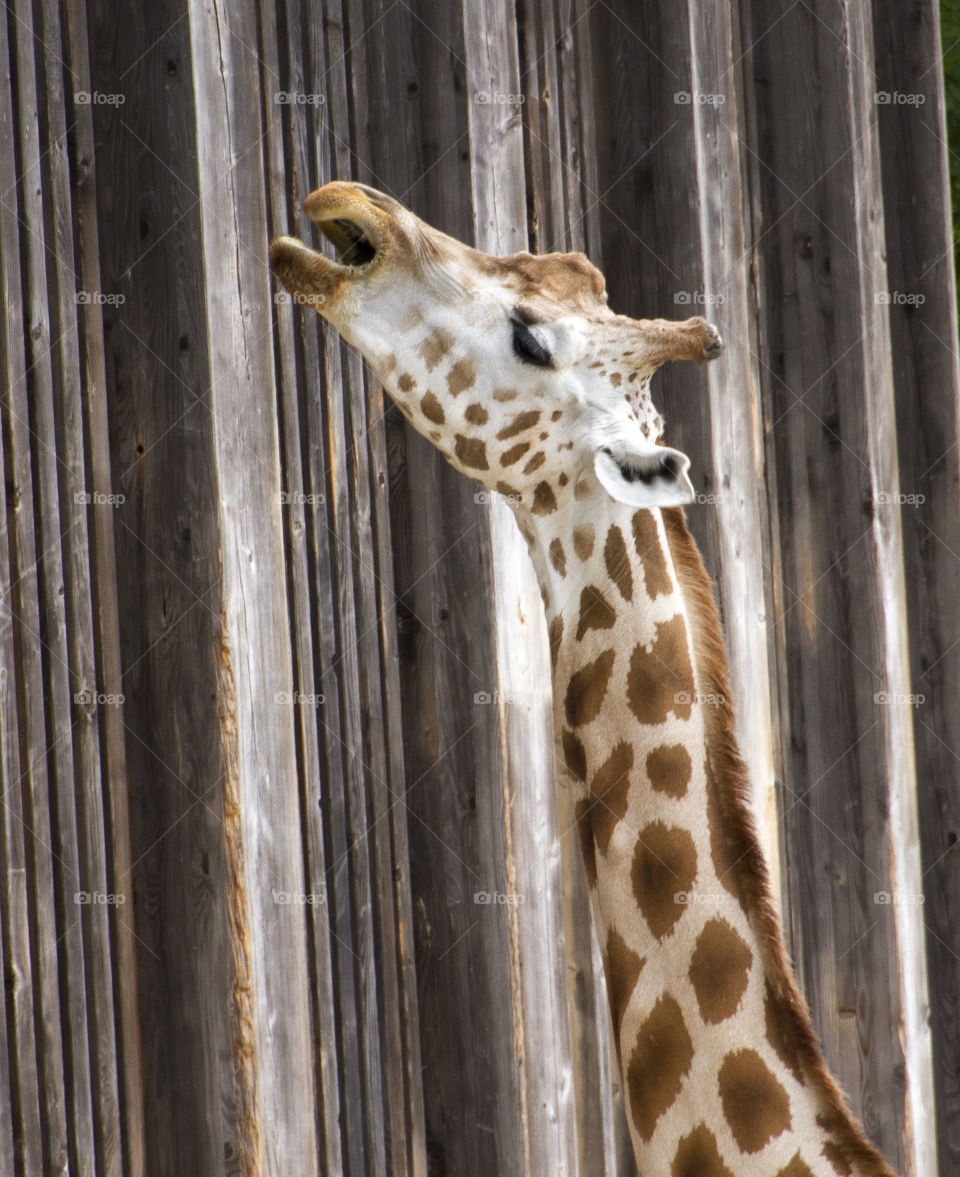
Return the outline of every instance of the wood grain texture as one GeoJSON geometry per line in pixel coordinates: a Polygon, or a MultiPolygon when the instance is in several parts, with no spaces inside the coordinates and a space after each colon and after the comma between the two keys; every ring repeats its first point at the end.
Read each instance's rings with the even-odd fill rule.
{"type": "Polygon", "coordinates": [[[13,1172],[163,1177],[183,1173],[613,1177],[634,1171],[567,791],[556,797],[541,609],[515,525],[405,424],[351,350],[315,316],[277,297],[264,265],[268,237],[289,231],[317,243],[300,201],[326,179],[352,177],[387,190],[439,228],[490,251],[582,249],[605,271],[613,308],[640,317],[706,314],[724,333],[727,357],[704,374],[680,365],[658,375],[653,394],[703,496],[688,514],[720,591],[741,731],[771,852],[779,851],[788,935],[830,1059],[873,1135],[908,1177],[945,1177],[957,1168],[957,708],[960,662],[955,602],[960,386],[935,4],[657,3],[437,4],[422,0],[284,0],[279,5],[165,0],[127,8],[98,0],[15,0],[0,27],[0,358],[5,507],[0,545],[0,960],[3,966],[0,1153],[13,1172]],[[123,895],[124,905],[77,903],[79,891],[123,895]],[[522,905],[476,902],[481,892],[524,896],[522,905]],[[94,492],[126,496],[117,506],[84,502],[94,492]]]}
{"type": "MultiPolygon", "coordinates": [[[[925,697],[913,716],[922,878],[904,888],[923,895],[923,920],[917,918],[917,905],[905,906],[900,956],[906,1033],[905,1062],[917,1094],[912,1103],[916,1172],[937,1172],[936,1149],[942,1174],[960,1167],[960,1092],[954,1079],[960,1042],[956,1012],[960,998],[960,914],[957,910],[960,861],[954,851],[960,828],[957,806],[959,765],[955,701],[960,693],[960,631],[955,592],[960,536],[957,511],[958,463],[958,400],[956,283],[953,262],[941,49],[937,5],[928,2],[908,8],[883,2],[874,4],[873,34],[877,93],[915,96],[911,102],[878,104],[877,125],[881,153],[888,287],[906,298],[887,304],[896,402],[895,423],[901,493],[915,497],[900,513],[907,594],[911,693],[925,697]],[[910,176],[930,176],[932,181],[917,187],[910,176]],[[926,985],[922,939],[926,931],[926,985]],[[932,1044],[933,1074],[928,1073],[932,1044]]],[[[911,841],[910,853],[916,853],[914,828],[903,822],[911,841]]]]}
{"type": "Polygon", "coordinates": [[[906,1133],[904,1069],[898,1033],[897,937],[891,907],[875,900],[894,886],[890,784],[911,793],[910,724],[904,661],[898,514],[884,498],[896,476],[892,423],[893,393],[889,338],[878,295],[884,291],[883,220],[871,85],[872,41],[859,13],[829,4],[802,10],[759,8],[744,12],[744,42],[752,47],[744,62],[759,149],[750,163],[761,216],[754,238],[764,242],[760,290],[764,408],[773,510],[778,513],[780,544],[772,553],[779,665],[782,669],[779,709],[785,753],[782,801],[793,954],[828,1057],[870,1134],[901,1169],[912,1146],[906,1133]],[[815,82],[796,71],[803,59],[822,63],[815,82]],[[807,145],[802,154],[787,147],[791,141],[807,145]],[[843,119],[824,118],[841,107],[843,119]],[[814,915],[821,903],[829,918],[814,915]]]}

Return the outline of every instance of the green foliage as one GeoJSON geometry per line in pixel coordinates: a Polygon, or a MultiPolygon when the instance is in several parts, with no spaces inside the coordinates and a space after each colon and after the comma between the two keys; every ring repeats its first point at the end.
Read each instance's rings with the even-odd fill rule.
{"type": "Polygon", "coordinates": [[[949,165],[952,203],[953,235],[955,254],[960,263],[960,0],[940,0],[940,16],[946,103],[947,134],[949,150],[949,165]]]}

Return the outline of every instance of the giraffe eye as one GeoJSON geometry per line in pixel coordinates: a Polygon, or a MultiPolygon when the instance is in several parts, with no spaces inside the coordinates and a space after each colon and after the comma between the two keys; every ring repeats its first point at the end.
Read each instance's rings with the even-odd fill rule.
{"type": "Polygon", "coordinates": [[[543,346],[526,325],[514,319],[513,324],[513,348],[515,353],[521,360],[539,366],[549,366],[551,362],[550,352],[543,346]]]}

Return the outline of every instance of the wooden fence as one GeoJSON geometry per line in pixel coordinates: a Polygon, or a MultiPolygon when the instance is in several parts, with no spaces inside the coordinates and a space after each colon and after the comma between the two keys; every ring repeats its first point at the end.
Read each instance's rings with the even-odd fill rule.
{"type": "Polygon", "coordinates": [[[271,235],[312,232],[299,209],[305,193],[330,178],[354,178],[390,191],[438,227],[493,252],[582,248],[607,274],[611,305],[634,316],[708,314],[725,334],[727,355],[707,373],[664,371],[656,396],[703,496],[688,515],[719,585],[744,743],[796,964],[829,1058],[872,1136],[910,1177],[950,1177],[960,1170],[960,638],[956,317],[937,12],[930,0],[521,1],[447,5],[419,0],[6,0],[0,27],[0,344],[5,512],[0,518],[0,956],[0,1171],[13,1174],[473,1177],[628,1177],[632,1169],[567,794],[555,788],[543,622],[523,548],[504,504],[486,501],[405,424],[340,340],[273,290],[264,260],[271,235]]]}

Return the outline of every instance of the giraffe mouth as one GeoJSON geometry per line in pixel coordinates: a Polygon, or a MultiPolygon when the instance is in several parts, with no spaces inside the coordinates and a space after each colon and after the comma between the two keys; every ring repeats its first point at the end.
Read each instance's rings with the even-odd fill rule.
{"type": "Polygon", "coordinates": [[[330,220],[320,220],[316,222],[317,226],[336,251],[336,262],[341,266],[354,270],[363,270],[377,257],[378,247],[369,229],[348,217],[338,217],[330,220]]]}

